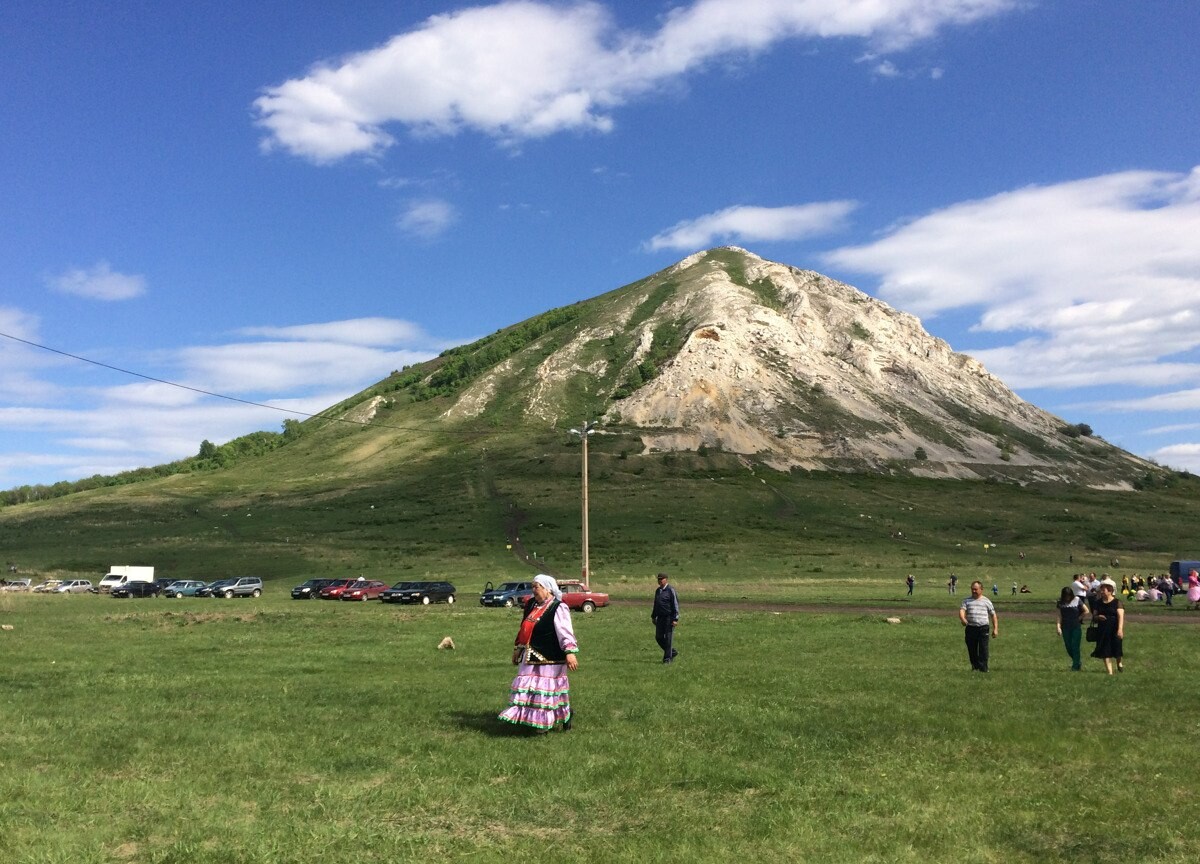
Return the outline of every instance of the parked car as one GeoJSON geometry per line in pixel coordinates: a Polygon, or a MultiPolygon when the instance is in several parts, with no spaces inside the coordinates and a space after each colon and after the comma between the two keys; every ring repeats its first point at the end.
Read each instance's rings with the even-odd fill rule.
{"type": "Polygon", "coordinates": [[[260,577],[236,577],[224,581],[223,585],[212,590],[211,596],[230,599],[236,596],[243,597],[260,597],[264,586],[260,577]]]}
{"type": "Polygon", "coordinates": [[[187,596],[197,596],[200,591],[206,587],[204,581],[194,580],[176,580],[166,587],[163,592],[163,596],[169,598],[179,598],[187,596]]]}
{"type": "Polygon", "coordinates": [[[378,598],[384,591],[388,590],[388,585],[384,582],[376,580],[369,580],[356,582],[346,587],[340,596],[341,601],[356,600],[365,601],[378,598]]]}
{"type": "Polygon", "coordinates": [[[318,593],[319,599],[334,600],[339,599],[344,590],[349,586],[360,580],[350,579],[333,579],[330,584],[320,589],[318,593]]]}
{"type": "Polygon", "coordinates": [[[88,580],[70,580],[62,583],[54,589],[54,593],[70,594],[83,593],[87,593],[95,591],[93,584],[88,580]]]}
{"type": "Polygon", "coordinates": [[[487,607],[510,607],[523,605],[533,595],[532,582],[506,582],[492,589],[490,582],[480,596],[480,605],[487,607]]]}
{"type": "Polygon", "coordinates": [[[387,603],[391,602],[400,603],[403,593],[419,583],[408,581],[401,581],[392,586],[392,587],[381,593],[379,599],[383,602],[387,603]]]}
{"type": "Polygon", "coordinates": [[[32,583],[32,579],[25,579],[7,580],[2,587],[3,590],[9,592],[27,592],[31,590],[32,583]]]}
{"type": "Polygon", "coordinates": [[[62,580],[58,579],[50,579],[36,586],[31,589],[33,593],[50,593],[57,589],[58,586],[62,584],[62,580]]]}
{"type": "Polygon", "coordinates": [[[195,596],[202,597],[209,597],[213,596],[213,592],[223,587],[232,580],[224,579],[216,580],[207,584],[203,587],[198,589],[195,596]]]}
{"type": "Polygon", "coordinates": [[[157,582],[131,581],[113,588],[110,593],[111,597],[115,598],[158,597],[162,592],[162,586],[157,582]]]}
{"type": "Polygon", "coordinates": [[[291,593],[292,599],[315,599],[319,594],[320,590],[341,580],[326,578],[311,579],[300,585],[293,588],[291,593]]]}
{"type": "Polygon", "coordinates": [[[570,609],[590,613],[599,607],[607,606],[609,602],[609,595],[603,592],[589,591],[580,580],[558,580],[558,584],[562,592],[562,600],[570,609]]]}
{"type": "Polygon", "coordinates": [[[419,603],[423,605],[428,605],[434,602],[445,602],[451,604],[455,602],[456,589],[451,583],[443,581],[417,581],[413,582],[402,582],[380,595],[380,599],[385,602],[402,603],[419,603]]]}

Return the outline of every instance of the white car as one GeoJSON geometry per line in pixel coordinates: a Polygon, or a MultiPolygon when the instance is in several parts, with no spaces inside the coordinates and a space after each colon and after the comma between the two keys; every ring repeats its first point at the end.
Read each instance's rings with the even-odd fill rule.
{"type": "Polygon", "coordinates": [[[62,583],[62,580],[58,579],[51,579],[32,588],[33,593],[47,593],[52,592],[58,588],[62,583]]]}
{"type": "Polygon", "coordinates": [[[27,592],[31,590],[32,580],[28,579],[7,580],[1,589],[7,592],[27,592]]]}
{"type": "Polygon", "coordinates": [[[61,584],[54,589],[54,593],[72,594],[81,593],[87,593],[93,591],[93,586],[90,580],[70,580],[61,584]]]}

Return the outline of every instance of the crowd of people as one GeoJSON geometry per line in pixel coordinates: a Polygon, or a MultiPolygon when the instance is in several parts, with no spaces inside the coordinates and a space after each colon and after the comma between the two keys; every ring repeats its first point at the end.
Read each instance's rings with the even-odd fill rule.
{"type": "MultiPolygon", "coordinates": [[[[1181,574],[1177,579],[1167,575],[1144,577],[1139,574],[1127,575],[1122,576],[1119,588],[1114,585],[1114,593],[1118,593],[1121,597],[1137,602],[1163,602],[1170,607],[1175,596],[1186,597],[1187,602],[1194,608],[1200,608],[1200,577],[1195,570],[1191,570],[1186,578],[1181,574]]],[[[1094,573],[1076,575],[1072,584],[1077,593],[1081,588],[1084,593],[1094,597],[1098,594],[1100,584],[1107,578],[1107,574],[1103,574],[1099,577],[1094,573]]]]}
{"type": "MultiPolygon", "coordinates": [[[[577,670],[579,649],[568,608],[555,579],[543,573],[533,580],[533,595],[525,606],[512,654],[512,663],[519,668],[511,684],[509,705],[499,716],[501,720],[544,734],[559,725],[566,732],[572,728],[574,717],[570,702],[568,672],[577,670]]],[[[1185,581],[1169,577],[1123,577],[1120,589],[1107,574],[1075,574],[1071,584],[1062,588],[1057,604],[1056,629],[1062,640],[1074,671],[1081,671],[1083,639],[1094,645],[1090,656],[1103,661],[1107,674],[1124,671],[1123,651],[1125,612],[1122,598],[1149,601],[1164,599],[1169,606],[1174,595],[1185,592],[1189,603],[1200,607],[1200,575],[1193,568],[1185,581]]],[[[976,580],[958,610],[972,671],[988,672],[991,640],[999,637],[998,615],[981,582],[976,580]]],[[[651,615],[657,643],[663,651],[663,664],[670,664],[679,655],[672,642],[679,619],[679,601],[666,573],[658,573],[651,615]]],[[[910,596],[916,579],[910,573],[905,581],[910,596]]],[[[1028,587],[1013,583],[1013,593],[1028,593],[1028,587]]],[[[952,574],[947,588],[952,594],[956,588],[957,577],[952,574]]],[[[998,594],[998,586],[993,583],[992,594],[998,594]]]]}

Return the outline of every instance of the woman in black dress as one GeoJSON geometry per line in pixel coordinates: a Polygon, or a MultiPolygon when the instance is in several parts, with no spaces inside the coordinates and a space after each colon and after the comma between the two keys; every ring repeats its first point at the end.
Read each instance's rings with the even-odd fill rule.
{"type": "Polygon", "coordinates": [[[1123,643],[1125,611],[1119,598],[1115,597],[1116,585],[1112,580],[1106,578],[1100,582],[1099,597],[1092,610],[1093,621],[1099,626],[1094,650],[1090,656],[1104,660],[1106,670],[1109,675],[1113,675],[1113,660],[1116,659],[1116,671],[1123,671],[1123,643]]]}

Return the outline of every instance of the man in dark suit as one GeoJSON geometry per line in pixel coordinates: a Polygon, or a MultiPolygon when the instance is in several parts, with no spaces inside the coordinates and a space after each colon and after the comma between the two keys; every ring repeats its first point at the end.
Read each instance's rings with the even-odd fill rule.
{"type": "Polygon", "coordinates": [[[661,571],[657,576],[658,586],[655,593],[651,618],[656,628],[656,641],[664,652],[663,663],[670,664],[679,652],[673,648],[673,634],[679,618],[679,606],[677,594],[668,582],[668,575],[661,571]]]}

